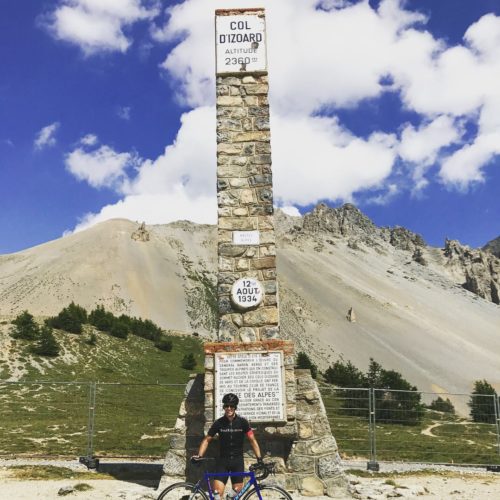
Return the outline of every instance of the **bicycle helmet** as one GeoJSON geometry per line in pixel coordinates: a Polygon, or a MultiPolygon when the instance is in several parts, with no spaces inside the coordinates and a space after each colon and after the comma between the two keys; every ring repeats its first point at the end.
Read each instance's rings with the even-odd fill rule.
{"type": "Polygon", "coordinates": [[[229,394],[224,395],[222,401],[223,405],[232,405],[236,408],[239,402],[239,399],[237,395],[232,393],[227,393],[229,394]]]}

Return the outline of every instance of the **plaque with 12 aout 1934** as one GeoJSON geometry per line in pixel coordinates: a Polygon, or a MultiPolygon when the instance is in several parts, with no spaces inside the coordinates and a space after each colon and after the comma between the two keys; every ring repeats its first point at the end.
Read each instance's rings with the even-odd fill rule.
{"type": "Polygon", "coordinates": [[[254,278],[248,277],[244,277],[237,280],[233,285],[231,291],[231,300],[236,307],[240,309],[248,309],[257,307],[262,302],[264,294],[262,284],[254,278]]]}

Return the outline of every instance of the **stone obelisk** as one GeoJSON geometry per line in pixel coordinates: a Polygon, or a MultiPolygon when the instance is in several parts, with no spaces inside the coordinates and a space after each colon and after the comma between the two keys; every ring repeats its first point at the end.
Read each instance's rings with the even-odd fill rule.
{"type": "Polygon", "coordinates": [[[216,10],[217,84],[217,181],[218,203],[218,285],[219,307],[219,340],[250,342],[279,337],[278,297],[276,275],[276,253],[274,228],[268,88],[264,11],[260,9],[216,10]]]}

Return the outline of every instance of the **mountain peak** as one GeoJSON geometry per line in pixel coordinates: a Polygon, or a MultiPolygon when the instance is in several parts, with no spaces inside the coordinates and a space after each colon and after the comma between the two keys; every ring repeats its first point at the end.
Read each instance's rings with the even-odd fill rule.
{"type": "Polygon", "coordinates": [[[347,203],[340,207],[336,208],[329,207],[324,203],[320,203],[310,212],[304,216],[304,229],[311,231],[329,232],[339,236],[354,236],[358,235],[369,236],[374,235],[377,231],[377,226],[353,204],[347,203]]]}
{"type": "Polygon", "coordinates": [[[487,243],[482,249],[484,251],[491,253],[497,257],[498,258],[500,258],[500,236],[496,238],[487,243]]]}

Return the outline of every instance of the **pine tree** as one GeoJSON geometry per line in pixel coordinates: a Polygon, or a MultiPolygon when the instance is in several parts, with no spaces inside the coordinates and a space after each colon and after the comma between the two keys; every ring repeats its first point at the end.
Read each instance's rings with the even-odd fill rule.
{"type": "Polygon", "coordinates": [[[52,328],[48,325],[44,325],[40,330],[40,336],[36,346],[34,347],[33,351],[37,354],[43,356],[47,356],[54,357],[58,355],[60,350],[60,347],[55,338],[53,332],[52,328]]]}
{"type": "Polygon", "coordinates": [[[128,337],[129,329],[126,323],[118,319],[114,318],[110,329],[109,332],[112,336],[119,338],[125,339],[128,337]]]}
{"type": "Polygon", "coordinates": [[[87,320],[87,313],[84,308],[72,302],[68,306],[62,309],[57,316],[48,319],[47,324],[52,327],[72,333],[78,334],[82,333],[82,326],[87,320]]]}
{"type": "Polygon", "coordinates": [[[474,384],[474,390],[468,403],[471,417],[474,422],[489,423],[495,423],[495,402],[494,398],[498,396],[494,388],[485,380],[477,380],[474,384]]]}
{"type": "Polygon", "coordinates": [[[310,369],[312,378],[316,380],[318,370],[316,365],[312,362],[308,355],[304,352],[299,352],[297,356],[297,368],[302,369],[310,369]]]}
{"type": "Polygon", "coordinates": [[[32,315],[26,310],[20,314],[12,321],[13,327],[10,332],[13,338],[28,340],[35,340],[39,335],[39,328],[32,315]]]}
{"type": "Polygon", "coordinates": [[[181,363],[181,367],[187,370],[191,370],[194,369],[197,363],[193,353],[189,353],[184,356],[181,363]]]}
{"type": "Polygon", "coordinates": [[[98,330],[108,332],[110,331],[112,326],[115,319],[112,313],[105,310],[104,306],[98,305],[89,315],[88,320],[91,325],[95,326],[98,330]]]}

